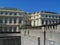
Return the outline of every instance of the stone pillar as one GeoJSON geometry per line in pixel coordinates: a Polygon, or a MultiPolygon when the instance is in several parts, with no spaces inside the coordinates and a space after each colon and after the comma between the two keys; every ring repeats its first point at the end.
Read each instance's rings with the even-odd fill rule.
{"type": "Polygon", "coordinates": [[[13,27],[12,28],[12,32],[14,32],[13,27]]]}
{"type": "Polygon", "coordinates": [[[44,20],[44,24],[46,24],[46,20],[44,20]]]}
{"type": "Polygon", "coordinates": [[[5,23],[5,19],[3,17],[3,23],[5,23]]]}
{"type": "Polygon", "coordinates": [[[7,24],[9,24],[9,17],[7,20],[7,24]]]}
{"type": "Polygon", "coordinates": [[[19,27],[17,26],[16,32],[19,32],[19,27]]]}

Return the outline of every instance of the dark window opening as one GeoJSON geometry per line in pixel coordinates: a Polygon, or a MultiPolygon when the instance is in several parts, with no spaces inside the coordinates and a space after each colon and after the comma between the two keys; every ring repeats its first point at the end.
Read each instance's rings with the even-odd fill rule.
{"type": "Polygon", "coordinates": [[[46,21],[46,25],[48,23],[47,19],[46,21]]]}
{"type": "Polygon", "coordinates": [[[12,12],[10,12],[10,15],[12,15],[12,12]]]}
{"type": "Polygon", "coordinates": [[[12,18],[9,18],[9,23],[12,23],[12,18]]]}
{"type": "Polygon", "coordinates": [[[46,16],[47,18],[47,15],[46,16]]]}
{"type": "Polygon", "coordinates": [[[7,19],[9,18],[5,18],[5,23],[7,23],[7,19]]]}
{"type": "Polygon", "coordinates": [[[16,23],[16,18],[14,18],[14,23],[16,23]]]}
{"type": "Polygon", "coordinates": [[[5,16],[6,15],[9,13],[5,12],[5,16]]]}
{"type": "Polygon", "coordinates": [[[1,17],[0,19],[0,23],[3,23],[3,19],[1,17]]]}
{"type": "Polygon", "coordinates": [[[51,18],[51,16],[48,17],[51,18]]]}
{"type": "Polygon", "coordinates": [[[0,14],[3,14],[3,12],[0,12],[0,14]]]}
{"type": "Polygon", "coordinates": [[[12,32],[12,27],[9,27],[9,32],[12,32]]]}
{"type": "Polygon", "coordinates": [[[53,23],[54,25],[54,20],[53,23]]]}
{"type": "Polygon", "coordinates": [[[22,21],[22,19],[19,19],[19,23],[23,22],[22,21]]]}
{"type": "Polygon", "coordinates": [[[14,27],[13,28],[14,31],[12,32],[16,32],[16,29],[18,28],[14,27]]]}
{"type": "Polygon", "coordinates": [[[44,24],[44,20],[42,20],[42,24],[44,24]]]}
{"type": "Polygon", "coordinates": [[[14,13],[14,15],[17,15],[17,13],[14,13]]]}

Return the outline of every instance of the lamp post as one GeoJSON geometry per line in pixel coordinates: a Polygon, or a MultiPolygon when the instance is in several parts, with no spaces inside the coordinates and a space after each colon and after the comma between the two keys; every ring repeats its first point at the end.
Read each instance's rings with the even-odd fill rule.
{"type": "Polygon", "coordinates": [[[46,44],[46,33],[47,27],[44,26],[44,45],[46,44]]]}

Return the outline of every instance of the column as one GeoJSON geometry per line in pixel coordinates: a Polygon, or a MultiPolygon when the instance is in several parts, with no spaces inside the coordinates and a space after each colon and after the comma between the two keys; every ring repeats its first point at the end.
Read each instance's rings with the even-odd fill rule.
{"type": "Polygon", "coordinates": [[[44,20],[44,24],[46,24],[46,20],[44,20]]]}
{"type": "Polygon", "coordinates": [[[12,28],[12,32],[14,32],[13,27],[12,28]]]}
{"type": "Polygon", "coordinates": [[[17,29],[16,32],[19,32],[19,27],[17,25],[17,29]]]}
{"type": "Polygon", "coordinates": [[[5,19],[3,17],[3,23],[5,23],[5,19]]]}
{"type": "Polygon", "coordinates": [[[7,24],[9,24],[9,17],[7,20],[7,24]]]}

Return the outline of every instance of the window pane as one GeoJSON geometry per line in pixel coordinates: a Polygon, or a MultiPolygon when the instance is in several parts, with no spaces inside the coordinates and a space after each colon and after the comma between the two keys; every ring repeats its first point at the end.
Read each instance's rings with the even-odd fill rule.
{"type": "Polygon", "coordinates": [[[4,32],[7,32],[7,27],[4,27],[4,32]]]}
{"type": "Polygon", "coordinates": [[[16,32],[16,27],[13,27],[13,29],[14,31],[12,32],[16,32]]]}
{"type": "Polygon", "coordinates": [[[3,23],[3,20],[0,16],[0,23],[3,23]]]}
{"type": "Polygon", "coordinates": [[[14,18],[14,23],[16,23],[16,18],[14,18]]]}
{"type": "Polygon", "coordinates": [[[5,18],[5,23],[7,23],[7,19],[9,18],[5,18]]]}
{"type": "Polygon", "coordinates": [[[9,32],[12,32],[12,27],[9,27],[9,32]]]}
{"type": "Polygon", "coordinates": [[[9,23],[12,23],[12,18],[9,18],[9,23]]]}

